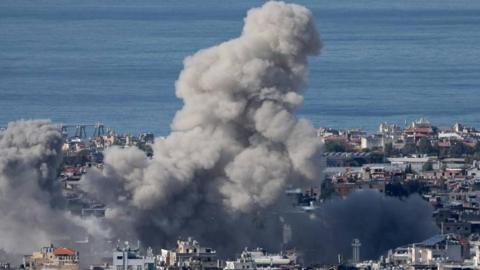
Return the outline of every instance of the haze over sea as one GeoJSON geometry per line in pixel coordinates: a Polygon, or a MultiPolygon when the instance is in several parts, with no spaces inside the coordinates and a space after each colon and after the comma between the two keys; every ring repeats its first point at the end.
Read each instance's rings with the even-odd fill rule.
{"type": "MultiPolygon", "coordinates": [[[[68,123],[93,123],[100,121],[120,132],[133,132],[151,131],[164,136],[170,131],[170,122],[182,102],[175,97],[174,84],[182,67],[182,59],[198,50],[238,36],[243,25],[243,18],[249,8],[261,5],[263,1],[192,0],[188,1],[106,0],[46,0],[40,1],[4,0],[0,3],[0,127],[18,118],[49,118],[54,121],[68,123]]],[[[421,117],[427,117],[440,126],[448,126],[456,121],[480,127],[480,1],[470,0],[364,0],[317,0],[313,1],[292,1],[303,4],[312,10],[324,44],[321,57],[311,59],[309,86],[306,92],[304,104],[297,113],[312,121],[314,125],[343,128],[352,127],[374,130],[382,120],[399,124],[421,117]]]]}

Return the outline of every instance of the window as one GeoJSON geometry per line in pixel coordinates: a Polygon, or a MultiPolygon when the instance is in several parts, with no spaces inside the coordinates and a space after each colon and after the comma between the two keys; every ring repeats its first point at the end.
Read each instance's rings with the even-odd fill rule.
{"type": "Polygon", "coordinates": [[[142,270],[142,266],[140,265],[138,265],[137,268],[137,270],[142,270]]]}

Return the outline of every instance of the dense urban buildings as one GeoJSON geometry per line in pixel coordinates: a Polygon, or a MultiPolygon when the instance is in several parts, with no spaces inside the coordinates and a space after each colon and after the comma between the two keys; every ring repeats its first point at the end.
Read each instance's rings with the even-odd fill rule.
{"type": "Polygon", "coordinates": [[[93,0],[35,4],[20,0],[0,4],[5,39],[1,98],[0,151],[0,269],[53,270],[275,270],[346,269],[479,269],[480,256],[480,132],[474,127],[448,122],[462,115],[464,123],[475,125],[477,102],[462,95],[479,87],[473,76],[478,59],[464,37],[476,36],[475,4],[430,3],[426,4],[370,3],[317,3],[309,7],[272,0],[247,12],[242,25],[236,23],[241,0],[227,4],[228,10],[215,3],[149,2],[145,9],[137,1],[97,3],[93,0]],[[153,133],[120,134],[101,123],[90,123],[95,117],[136,133],[145,129],[168,130],[166,137],[155,137],[153,133]],[[229,38],[214,46],[207,27],[211,22],[229,38]],[[425,118],[399,124],[400,119],[426,113],[442,123],[439,127],[425,118]],[[358,125],[371,128],[378,119],[398,122],[380,124],[377,131],[337,128],[358,125]],[[336,92],[329,100],[314,92],[313,98],[305,94],[306,87],[336,92]],[[327,54],[326,61],[309,69],[321,51],[327,54]],[[51,121],[88,121],[81,124],[57,124],[51,121]],[[365,17],[359,16],[360,6],[368,6],[365,17]],[[344,30],[331,26],[348,21],[344,30]],[[326,29],[325,40],[316,29],[326,29]],[[194,40],[179,31],[194,33],[194,40]],[[450,42],[455,50],[443,47],[450,42]],[[159,119],[172,121],[167,125],[159,119]]]}
{"type": "Polygon", "coordinates": [[[69,248],[63,247],[56,247],[53,245],[41,248],[40,251],[35,252],[31,255],[24,256],[23,268],[30,270],[44,270],[48,269],[69,270],[79,270],[79,252],[75,250],[69,248]]]}
{"type": "MultiPolygon", "coordinates": [[[[285,196],[290,198],[297,209],[310,214],[332,197],[348,197],[352,192],[373,189],[386,195],[402,198],[419,193],[434,209],[432,219],[438,226],[440,233],[429,239],[388,250],[377,260],[362,261],[362,239],[352,239],[352,253],[345,258],[339,256],[338,265],[314,266],[318,268],[337,267],[380,269],[479,269],[480,223],[480,146],[478,142],[480,134],[475,128],[465,127],[457,123],[450,128],[438,128],[425,119],[420,119],[404,127],[382,123],[377,133],[371,134],[357,129],[337,130],[324,128],[318,129],[318,135],[325,145],[324,157],[326,166],[322,186],[312,186],[308,188],[293,188],[285,190],[285,196]]],[[[299,269],[305,266],[294,251],[282,250],[277,254],[270,254],[261,248],[241,251],[236,259],[231,260],[219,257],[214,247],[205,247],[192,238],[178,241],[175,248],[158,250],[134,248],[127,243],[122,247],[113,248],[111,260],[102,265],[90,266],[96,269],[135,270],[168,269],[269,269],[299,269]]],[[[101,123],[93,127],[92,137],[87,135],[88,127],[74,126],[75,134],[64,127],[58,127],[64,130],[63,164],[57,180],[62,183],[64,195],[71,213],[83,217],[103,217],[108,207],[104,202],[91,199],[89,195],[79,188],[82,184],[82,176],[91,167],[103,168],[103,151],[113,146],[125,148],[137,147],[145,151],[145,155],[151,155],[151,145],[154,139],[153,134],[144,133],[137,136],[117,134],[111,131],[105,131],[101,123]]],[[[80,253],[74,249],[50,245],[24,257],[22,269],[79,269],[80,253]]],[[[17,269],[6,261],[1,264],[3,269],[17,269]]]]}

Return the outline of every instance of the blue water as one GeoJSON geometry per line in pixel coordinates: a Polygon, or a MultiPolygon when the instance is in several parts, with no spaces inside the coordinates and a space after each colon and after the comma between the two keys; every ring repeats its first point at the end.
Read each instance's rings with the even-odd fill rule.
{"type": "MultiPolygon", "coordinates": [[[[237,36],[241,30],[246,11],[251,7],[260,5],[262,1],[191,0],[187,1],[119,0],[46,0],[42,1],[2,0],[0,4],[0,126],[18,118],[47,118],[66,123],[92,123],[101,121],[121,132],[151,131],[160,134],[168,134],[172,117],[181,104],[174,95],[174,83],[182,66],[182,59],[198,50],[237,36]]],[[[297,1],[309,7],[313,12],[325,46],[320,57],[311,60],[310,80],[304,104],[298,113],[312,121],[315,126],[344,127],[356,127],[374,130],[381,121],[402,123],[424,116],[441,126],[447,126],[457,120],[480,128],[480,0],[363,0],[317,0],[313,1],[297,1]]]]}

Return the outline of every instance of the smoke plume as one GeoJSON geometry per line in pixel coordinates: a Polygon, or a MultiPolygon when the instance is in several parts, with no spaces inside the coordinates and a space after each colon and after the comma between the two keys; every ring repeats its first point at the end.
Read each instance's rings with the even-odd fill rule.
{"type": "Polygon", "coordinates": [[[183,69],[176,83],[176,94],[185,104],[173,120],[171,134],[164,139],[158,138],[153,146],[154,155],[151,159],[136,147],[124,148],[112,147],[105,152],[103,170],[92,168],[82,179],[83,189],[98,200],[107,203],[107,216],[99,228],[99,220],[74,217],[66,210],[60,183],[56,180],[61,157],[62,135],[48,120],[11,122],[0,134],[0,248],[12,253],[26,253],[60,239],[86,234],[104,237],[139,239],[156,248],[172,245],[178,237],[193,236],[205,244],[218,249],[221,255],[231,255],[245,247],[261,246],[277,251],[281,245],[295,247],[306,254],[308,261],[331,262],[338,252],[348,254],[351,239],[358,238],[363,242],[363,254],[367,257],[375,256],[389,248],[426,238],[435,232],[429,205],[416,196],[403,201],[386,197],[374,192],[358,192],[347,198],[328,201],[317,210],[314,219],[294,208],[282,193],[287,185],[320,185],[320,144],[313,127],[307,121],[294,116],[295,109],[302,103],[307,71],[307,57],[319,54],[320,42],[311,14],[305,7],[279,2],[270,2],[249,11],[240,37],[201,51],[185,60],[183,69]],[[282,238],[286,227],[293,233],[289,239],[282,238]]]}
{"type": "Polygon", "coordinates": [[[315,218],[308,220],[297,215],[288,214],[286,219],[292,228],[293,234],[291,245],[296,246],[303,252],[307,261],[312,262],[326,262],[333,263],[337,261],[337,255],[341,254],[344,259],[351,259],[352,252],[351,243],[354,238],[358,238],[362,242],[361,253],[361,259],[376,259],[390,249],[404,245],[421,241],[439,232],[432,218],[432,207],[418,195],[413,195],[403,200],[387,196],[375,190],[366,190],[352,193],[346,199],[336,198],[325,202],[315,213],[315,218]]]}
{"type": "Polygon", "coordinates": [[[146,244],[157,248],[172,245],[178,237],[192,236],[228,255],[238,252],[245,246],[261,246],[277,251],[282,244],[297,247],[314,261],[331,261],[338,251],[348,254],[350,239],[359,238],[364,244],[363,254],[369,258],[397,245],[421,240],[436,232],[431,222],[431,210],[426,203],[415,197],[403,201],[386,198],[377,193],[356,193],[344,200],[338,199],[324,203],[312,219],[292,208],[282,193],[287,185],[320,184],[320,158],[321,144],[313,127],[306,120],[295,117],[295,109],[302,103],[307,71],[307,58],[318,54],[321,46],[311,13],[305,7],[279,2],[269,2],[261,7],[249,11],[240,37],[201,51],[185,60],[183,69],[176,83],[176,94],[185,104],[173,119],[171,134],[164,139],[158,138],[153,146],[153,159],[135,147],[125,148],[112,147],[105,152],[104,169],[91,169],[82,179],[83,187],[90,195],[107,204],[107,218],[101,222],[92,218],[78,218],[67,211],[57,175],[61,160],[62,134],[48,121],[41,120],[12,122],[0,135],[0,249],[16,254],[25,254],[50,243],[85,235],[107,237],[140,239],[146,244]],[[286,226],[293,232],[291,239],[282,242],[281,234],[286,226]]]}
{"type": "Polygon", "coordinates": [[[103,170],[91,169],[82,180],[86,191],[108,204],[107,220],[118,237],[138,237],[146,244],[155,247],[172,245],[178,237],[193,236],[205,244],[218,248],[220,253],[230,255],[246,246],[262,246],[277,251],[283,243],[304,251],[311,261],[332,261],[338,251],[349,250],[351,239],[358,238],[364,242],[366,256],[375,256],[386,249],[430,236],[435,231],[430,222],[431,210],[426,203],[415,197],[404,201],[386,198],[376,193],[357,193],[345,200],[338,199],[327,203],[318,210],[317,218],[311,220],[305,213],[295,214],[283,195],[286,185],[320,184],[320,157],[321,145],[314,129],[307,121],[296,117],[293,112],[302,103],[307,71],[307,57],[319,54],[320,42],[311,13],[301,6],[279,2],[270,2],[249,11],[240,37],[198,52],[184,61],[184,68],[176,83],[176,94],[185,104],[176,115],[171,126],[173,132],[164,139],[157,139],[153,146],[154,158],[149,158],[140,150],[134,147],[123,149],[114,147],[106,151],[103,170]],[[288,225],[293,233],[289,243],[282,241],[282,229],[288,225]]]}
{"type": "Polygon", "coordinates": [[[198,52],[184,61],[184,68],[176,83],[176,94],[185,104],[176,115],[171,126],[173,132],[164,139],[157,139],[153,146],[154,154],[152,160],[136,148],[123,149],[113,148],[106,152],[104,171],[92,170],[84,179],[85,189],[106,201],[110,207],[109,218],[128,220],[148,242],[169,240],[185,233],[204,239],[212,236],[231,235],[233,231],[247,231],[234,237],[243,238],[251,233],[252,224],[257,223],[251,219],[261,211],[274,205],[287,184],[319,180],[319,155],[321,145],[312,126],[305,120],[297,118],[294,114],[295,108],[302,103],[307,69],[307,57],[318,54],[320,47],[319,37],[314,25],[312,14],[302,6],[277,2],[268,2],[260,8],[256,8],[249,11],[240,37],[198,52]],[[249,216],[247,223],[240,216],[249,216]]]}
{"type": "Polygon", "coordinates": [[[49,244],[56,240],[68,238],[72,235],[77,235],[95,228],[94,223],[74,217],[64,210],[64,201],[62,196],[60,183],[56,181],[59,166],[62,160],[61,149],[64,140],[57,128],[48,121],[41,120],[27,121],[22,120],[15,122],[9,123],[7,129],[0,133],[0,248],[12,254],[27,254],[35,249],[49,244]]]}

